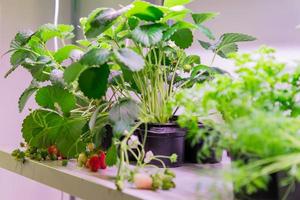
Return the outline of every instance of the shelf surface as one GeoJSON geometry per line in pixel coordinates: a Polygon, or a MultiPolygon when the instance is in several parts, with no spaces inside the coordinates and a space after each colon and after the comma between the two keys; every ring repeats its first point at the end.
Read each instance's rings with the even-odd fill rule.
{"type": "Polygon", "coordinates": [[[167,191],[162,191],[138,190],[129,185],[123,192],[117,191],[114,182],[114,177],[116,173],[116,168],[112,167],[105,170],[101,170],[97,173],[92,173],[87,169],[76,167],[76,161],[69,161],[68,166],[66,167],[61,166],[61,161],[46,161],[40,162],[31,160],[27,160],[24,164],[14,159],[10,154],[12,149],[0,147],[0,167],[9,171],[20,175],[49,186],[83,199],[92,200],[96,199],[107,200],[119,200],[123,199],[133,200],[137,199],[156,200],[187,200],[185,199],[194,200],[213,200],[217,199],[224,200],[233,200],[232,184],[223,177],[225,167],[219,164],[211,165],[201,165],[189,164],[182,167],[172,169],[176,174],[175,182],[177,188],[167,191]]]}

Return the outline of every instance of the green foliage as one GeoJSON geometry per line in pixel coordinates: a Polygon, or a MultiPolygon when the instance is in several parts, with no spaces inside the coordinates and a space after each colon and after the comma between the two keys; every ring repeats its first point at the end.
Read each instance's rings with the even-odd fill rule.
{"type": "Polygon", "coordinates": [[[189,29],[179,29],[181,30],[177,30],[171,37],[171,40],[174,41],[177,46],[183,49],[185,49],[191,46],[193,41],[193,35],[191,30],[189,29]]]}
{"type": "Polygon", "coordinates": [[[163,39],[163,31],[165,28],[166,27],[161,24],[148,24],[150,25],[145,25],[135,28],[132,32],[132,38],[137,42],[147,47],[149,47],[158,43],[163,39]]]}
{"type": "Polygon", "coordinates": [[[201,46],[206,49],[212,50],[214,53],[224,58],[227,58],[229,54],[234,53],[238,51],[238,46],[236,43],[240,42],[244,42],[253,41],[257,39],[255,37],[244,34],[238,33],[224,33],[220,38],[217,43],[213,44],[213,45],[207,42],[201,41],[199,41],[201,46]]]}
{"type": "Polygon", "coordinates": [[[142,70],[145,64],[143,58],[138,54],[132,50],[127,48],[123,48],[121,49],[116,50],[118,51],[114,51],[114,53],[118,61],[119,62],[128,68],[129,70],[133,71],[137,71],[142,70]]]}
{"type": "Polygon", "coordinates": [[[144,1],[136,1],[132,4],[133,6],[126,14],[127,17],[134,16],[142,20],[155,22],[162,18],[164,14],[162,10],[157,6],[156,6],[144,1]]]}
{"type": "Polygon", "coordinates": [[[137,104],[134,100],[130,99],[124,99],[120,100],[113,106],[109,112],[109,118],[113,125],[114,131],[114,133],[119,134],[117,135],[124,134],[125,131],[129,131],[134,124],[136,119],[138,118],[139,113],[139,109],[137,104]]]}
{"type": "Polygon", "coordinates": [[[91,66],[98,65],[102,65],[106,63],[110,57],[111,53],[110,51],[106,49],[94,48],[93,48],[83,55],[84,56],[80,59],[80,63],[83,65],[91,66]]]}
{"type": "Polygon", "coordinates": [[[29,87],[25,89],[19,98],[18,103],[19,112],[22,112],[29,98],[39,89],[39,85],[35,82],[37,81],[32,81],[32,82],[29,86],[29,87]]]}
{"type": "Polygon", "coordinates": [[[70,57],[70,53],[74,50],[80,50],[80,48],[78,46],[74,45],[67,45],[61,48],[56,52],[55,53],[53,56],[55,60],[59,63],[60,63],[69,58],[70,57]]]}
{"type": "Polygon", "coordinates": [[[59,86],[55,85],[53,86],[49,86],[43,87],[38,90],[35,98],[38,105],[42,106],[42,107],[51,109],[56,110],[59,112],[68,113],[73,109],[75,108],[75,105],[76,101],[74,95],[69,92],[69,91],[62,88],[59,86]]]}
{"type": "Polygon", "coordinates": [[[164,6],[169,7],[173,7],[175,6],[187,4],[191,2],[193,0],[165,0],[164,2],[164,6]]]}
{"type": "Polygon", "coordinates": [[[70,84],[71,83],[77,80],[82,72],[88,67],[86,66],[76,62],[74,63],[73,63],[65,69],[63,77],[65,82],[70,84]]]}
{"type": "Polygon", "coordinates": [[[108,64],[104,64],[99,67],[89,68],[82,72],[80,76],[78,81],[79,85],[79,87],[81,90],[87,97],[96,99],[100,98],[104,96],[107,90],[108,86],[108,84],[107,86],[109,74],[110,72],[108,64]]]}
{"type": "Polygon", "coordinates": [[[112,145],[109,149],[106,155],[106,164],[109,166],[113,166],[113,165],[117,164],[118,157],[118,153],[117,148],[115,145],[112,145]]]}

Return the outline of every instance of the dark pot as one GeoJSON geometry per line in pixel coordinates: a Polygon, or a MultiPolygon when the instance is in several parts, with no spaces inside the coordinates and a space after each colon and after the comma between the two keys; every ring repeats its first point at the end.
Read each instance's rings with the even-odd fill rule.
{"type": "MultiPolygon", "coordinates": [[[[184,161],[184,144],[185,146],[184,138],[187,130],[180,128],[174,121],[169,123],[161,124],[147,124],[147,136],[145,146],[145,151],[152,151],[154,155],[158,155],[169,156],[173,154],[173,153],[177,154],[177,163],[171,163],[169,159],[161,159],[167,167],[178,167],[182,165],[184,161]]],[[[136,133],[139,137],[142,142],[146,133],[146,129],[145,125],[141,125],[137,130],[136,133]]],[[[162,164],[158,161],[153,161],[150,163],[162,168],[162,164]]]]}
{"type": "Polygon", "coordinates": [[[261,190],[251,195],[235,194],[235,195],[237,199],[248,200],[282,200],[283,198],[286,194],[287,191],[289,193],[285,199],[286,200],[299,200],[300,198],[300,183],[295,183],[295,187],[288,191],[288,186],[284,187],[280,186],[280,181],[286,177],[283,173],[279,172],[281,173],[275,173],[271,175],[271,179],[268,184],[267,186],[267,190],[261,190]]]}
{"type": "MultiPolygon", "coordinates": [[[[202,149],[204,141],[202,140],[198,141],[200,142],[193,146],[192,146],[190,141],[187,138],[185,141],[185,163],[197,163],[212,164],[217,163],[219,162],[213,149],[211,149],[210,154],[210,155],[204,158],[199,158],[199,160],[197,155],[198,153],[202,149]]],[[[202,123],[198,123],[198,125],[199,129],[203,129],[205,128],[203,124],[202,123]]],[[[208,129],[207,132],[208,135],[210,130],[210,129],[208,129]]]]}

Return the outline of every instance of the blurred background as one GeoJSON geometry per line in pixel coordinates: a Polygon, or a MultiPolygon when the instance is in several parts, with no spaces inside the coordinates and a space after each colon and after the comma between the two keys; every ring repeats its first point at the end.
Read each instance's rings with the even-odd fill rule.
{"type": "MultiPolygon", "coordinates": [[[[246,51],[255,49],[264,44],[278,49],[278,56],[284,60],[300,60],[300,29],[295,29],[300,22],[300,0],[294,0],[285,1],[280,0],[195,0],[188,7],[194,11],[201,12],[213,11],[221,14],[213,21],[207,23],[206,25],[218,36],[226,32],[237,32],[246,33],[257,37],[258,41],[241,45],[240,51],[246,51]]],[[[54,15],[54,0],[0,0],[0,53],[1,55],[8,50],[10,41],[14,36],[17,31],[29,29],[34,30],[39,26],[45,23],[53,23],[54,15]]],[[[7,146],[12,147],[16,147],[22,139],[20,130],[22,120],[28,112],[18,113],[17,105],[17,101],[21,92],[30,84],[30,75],[24,70],[19,70],[5,80],[3,77],[5,73],[10,67],[8,54],[0,59],[0,147],[7,146]]],[[[53,189],[19,176],[0,169],[0,187],[1,199],[6,200],[22,199],[39,200],[68,199],[67,195],[63,195],[60,191],[53,189]]],[[[76,24],[79,17],[87,16],[92,10],[98,7],[112,7],[117,8],[121,5],[126,5],[132,1],[129,0],[60,0],[60,6],[59,23],[71,23],[76,24]]],[[[212,56],[210,53],[206,52],[196,43],[187,51],[200,55],[203,63],[208,63],[212,56]]],[[[230,69],[233,65],[228,61],[219,58],[214,64],[225,69],[230,69]]],[[[160,0],[148,0],[157,4],[160,0]]],[[[199,40],[202,36],[196,34],[195,37],[199,40]]],[[[28,107],[34,107],[33,102],[28,107]]]]}

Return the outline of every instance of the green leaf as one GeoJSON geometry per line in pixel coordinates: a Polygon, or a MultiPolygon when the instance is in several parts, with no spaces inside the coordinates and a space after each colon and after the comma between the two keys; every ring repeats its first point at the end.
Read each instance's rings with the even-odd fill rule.
{"type": "Polygon", "coordinates": [[[23,66],[24,67],[29,70],[31,74],[36,80],[41,82],[49,80],[50,76],[49,75],[51,71],[55,68],[54,65],[54,64],[50,58],[45,56],[41,56],[34,60],[27,58],[25,60],[22,64],[23,66]]]}
{"type": "Polygon", "coordinates": [[[38,84],[34,81],[33,81],[28,88],[25,89],[19,98],[18,103],[19,112],[22,112],[28,100],[32,95],[35,91],[36,92],[39,88],[38,84]]]}
{"type": "Polygon", "coordinates": [[[221,43],[218,45],[218,49],[220,49],[229,44],[230,44],[238,42],[243,42],[252,41],[256,40],[256,38],[252,36],[240,33],[226,33],[222,35],[220,41],[221,39],[221,43]]]}
{"type": "Polygon", "coordinates": [[[133,16],[131,17],[129,17],[128,20],[128,24],[131,30],[135,29],[138,25],[139,25],[140,21],[137,17],[133,16]]]}
{"type": "Polygon", "coordinates": [[[184,5],[189,3],[193,0],[165,0],[164,2],[164,6],[168,7],[172,7],[180,5],[184,5]]]}
{"type": "Polygon", "coordinates": [[[74,28],[72,25],[68,25],[60,24],[56,26],[53,24],[46,24],[42,26],[41,26],[35,35],[37,35],[43,42],[47,42],[47,41],[56,37],[63,39],[70,39],[75,36],[74,35],[72,32],[74,28]]]}
{"type": "Polygon", "coordinates": [[[55,51],[54,58],[58,63],[60,63],[69,58],[71,52],[76,49],[81,50],[78,46],[74,45],[67,45],[61,48],[56,52],[55,51]]]}
{"type": "Polygon", "coordinates": [[[223,47],[223,48],[218,50],[217,53],[220,56],[224,58],[228,58],[228,55],[231,53],[237,52],[238,51],[238,47],[237,44],[233,43],[231,44],[229,44],[223,47]]]}
{"type": "Polygon", "coordinates": [[[126,13],[126,17],[129,17],[134,16],[142,20],[155,22],[156,21],[160,20],[163,16],[164,14],[162,10],[158,7],[147,2],[141,1],[135,1],[132,5],[134,6],[126,13]]]}
{"type": "Polygon", "coordinates": [[[198,41],[203,48],[207,50],[212,46],[210,43],[204,41],[198,40],[198,41]]]}
{"type": "Polygon", "coordinates": [[[74,95],[67,90],[60,87],[56,85],[52,86],[46,86],[42,88],[39,89],[36,95],[36,102],[41,106],[45,108],[53,109],[54,110],[58,110],[64,113],[68,113],[73,109],[75,108],[76,104],[76,100],[74,95]]]}
{"type": "Polygon", "coordinates": [[[116,57],[119,62],[126,66],[126,67],[132,71],[137,71],[142,70],[145,64],[145,63],[142,57],[138,54],[132,50],[127,48],[122,48],[124,49],[119,49],[115,51],[114,52],[116,57]]]}
{"type": "Polygon", "coordinates": [[[102,9],[97,9],[92,12],[83,24],[86,37],[89,38],[95,38],[104,32],[108,29],[115,23],[117,18],[122,14],[123,10],[115,11],[114,9],[110,8],[100,8],[102,9]]]}
{"type": "Polygon", "coordinates": [[[174,41],[177,46],[183,49],[185,49],[191,46],[193,42],[193,35],[191,30],[184,28],[186,29],[182,29],[178,30],[172,35],[171,40],[174,41]]]}
{"type": "Polygon", "coordinates": [[[27,44],[27,43],[30,39],[33,34],[33,32],[29,30],[27,31],[21,31],[16,34],[10,45],[10,47],[16,49],[23,46],[27,44]]]}
{"type": "Polygon", "coordinates": [[[74,158],[76,154],[83,152],[85,149],[85,144],[81,139],[80,137],[83,131],[82,131],[84,127],[86,124],[86,120],[81,118],[71,118],[69,119],[64,119],[64,123],[60,126],[59,132],[56,139],[56,144],[59,150],[62,154],[68,158],[74,158]]]}
{"type": "Polygon", "coordinates": [[[111,145],[111,146],[107,152],[105,161],[106,161],[107,166],[115,166],[113,165],[117,164],[118,156],[117,147],[115,145],[111,145]]]}
{"type": "Polygon", "coordinates": [[[209,20],[213,19],[220,14],[217,13],[209,12],[207,13],[193,13],[192,16],[194,22],[196,22],[194,23],[198,25],[203,23],[209,20]]]}
{"type": "Polygon", "coordinates": [[[183,62],[185,66],[185,64],[193,65],[196,64],[200,64],[201,62],[201,60],[199,56],[195,55],[188,55],[184,60],[183,62]]]}
{"type": "Polygon", "coordinates": [[[148,24],[150,25],[145,25],[138,27],[132,31],[132,38],[137,42],[142,44],[147,47],[154,45],[158,43],[162,40],[163,36],[163,31],[165,30],[165,26],[164,26],[161,24],[148,24]]]}
{"type": "Polygon", "coordinates": [[[65,69],[63,77],[65,82],[69,84],[77,80],[80,75],[80,74],[88,67],[79,63],[74,63],[72,64],[65,69]]]}
{"type": "Polygon", "coordinates": [[[132,125],[133,125],[139,114],[139,109],[138,105],[135,101],[131,99],[126,98],[118,101],[111,109],[109,113],[109,118],[113,124],[113,127],[114,133],[119,134],[123,134],[125,130],[129,131],[132,125]]]}
{"type": "Polygon", "coordinates": [[[108,64],[104,64],[99,67],[95,68],[91,68],[87,69],[83,72],[81,74],[79,78],[79,87],[86,97],[97,99],[105,95],[108,87],[108,80],[109,74],[110,72],[108,64]]]}
{"type": "Polygon", "coordinates": [[[90,50],[85,54],[83,56],[80,60],[80,63],[84,65],[90,66],[97,65],[102,65],[107,62],[111,55],[111,51],[110,51],[107,49],[94,48],[90,50]]]}
{"type": "Polygon", "coordinates": [[[187,14],[191,12],[192,11],[188,9],[183,6],[178,6],[169,8],[164,7],[162,8],[165,13],[165,14],[161,21],[163,22],[167,22],[169,20],[178,21],[182,21],[186,18],[187,14]]]}
{"type": "Polygon", "coordinates": [[[199,23],[198,28],[206,37],[207,37],[212,40],[215,40],[215,36],[214,35],[211,31],[211,30],[204,26],[200,24],[199,23]]]}
{"type": "Polygon", "coordinates": [[[60,126],[62,125],[64,121],[62,117],[59,115],[53,112],[44,110],[35,110],[35,111],[29,114],[24,120],[22,126],[22,131],[23,137],[28,144],[35,147],[43,148],[47,148],[51,145],[55,144],[56,139],[58,134],[60,130],[60,126]]]}

